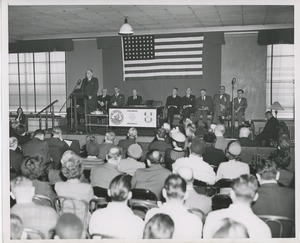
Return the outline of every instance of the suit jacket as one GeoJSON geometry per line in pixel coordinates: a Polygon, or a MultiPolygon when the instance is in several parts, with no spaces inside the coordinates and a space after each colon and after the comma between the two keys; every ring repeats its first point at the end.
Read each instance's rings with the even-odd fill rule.
{"type": "Polygon", "coordinates": [[[142,103],[142,97],[138,95],[137,94],[137,98],[135,99],[133,99],[133,96],[129,96],[127,101],[127,105],[130,106],[137,105],[141,105],[142,103]]]}
{"type": "Polygon", "coordinates": [[[195,95],[190,95],[189,97],[185,96],[183,96],[181,101],[182,109],[183,107],[184,106],[191,105],[191,108],[194,109],[196,104],[196,99],[195,95]]]}
{"type": "Polygon", "coordinates": [[[49,150],[49,146],[46,140],[41,140],[38,138],[34,138],[32,139],[23,145],[23,154],[26,158],[26,156],[33,157],[39,155],[41,155],[43,158],[43,163],[48,162],[50,159],[49,150]]]}
{"type": "Polygon", "coordinates": [[[230,107],[230,95],[225,93],[224,93],[222,98],[219,97],[222,95],[218,94],[217,94],[214,96],[213,103],[215,107],[220,106],[221,104],[225,106],[226,109],[229,109],[230,107]]]}
{"type": "Polygon", "coordinates": [[[258,193],[259,197],[252,207],[253,212],[257,215],[272,215],[289,217],[290,219],[295,220],[295,190],[290,188],[281,187],[277,184],[273,183],[268,183],[266,184],[262,184],[258,189],[258,193]]]}
{"type": "Polygon", "coordinates": [[[54,138],[52,137],[45,140],[48,143],[49,147],[49,153],[54,163],[54,167],[55,169],[59,169],[61,168],[61,164],[60,161],[65,151],[70,150],[70,148],[66,142],[59,139],[60,138],[54,138]]]}
{"type": "Polygon", "coordinates": [[[112,143],[108,143],[104,142],[103,143],[99,145],[99,153],[98,158],[101,159],[105,160],[106,158],[106,156],[109,151],[112,147],[118,147],[112,143]]]}
{"type": "Polygon", "coordinates": [[[227,161],[227,160],[223,151],[224,150],[218,149],[212,146],[209,146],[205,148],[205,151],[202,156],[204,161],[211,165],[218,167],[221,162],[227,161]]]}
{"type": "Polygon", "coordinates": [[[177,106],[178,111],[179,111],[181,107],[181,103],[182,99],[181,97],[177,95],[175,98],[172,95],[167,97],[166,106],[168,109],[168,106],[173,105],[173,106],[177,106]]]}
{"type": "Polygon", "coordinates": [[[241,99],[240,104],[238,101],[238,97],[234,98],[234,110],[237,111],[239,107],[239,111],[244,113],[247,107],[247,99],[243,97],[241,99]]]}
{"type": "Polygon", "coordinates": [[[99,107],[103,107],[107,108],[109,104],[110,98],[109,94],[108,96],[107,94],[103,99],[103,96],[101,95],[97,97],[97,101],[99,102],[103,102],[104,104],[104,106],[101,106],[98,102],[97,106],[99,107]]]}
{"type": "Polygon", "coordinates": [[[18,175],[19,174],[21,173],[21,165],[23,161],[24,158],[22,153],[15,151],[10,149],[10,167],[14,168],[14,169],[18,175]]]}
{"type": "Polygon", "coordinates": [[[204,99],[203,101],[201,96],[197,98],[196,103],[196,109],[200,108],[201,109],[205,107],[208,107],[209,111],[208,111],[209,113],[213,111],[213,101],[211,96],[205,96],[205,101],[204,99]]]}
{"type": "Polygon", "coordinates": [[[149,150],[151,150],[166,151],[169,147],[171,150],[172,146],[171,144],[166,142],[167,141],[159,140],[154,140],[156,141],[152,141],[149,145],[149,150]]]}
{"type": "Polygon", "coordinates": [[[119,96],[113,95],[110,97],[109,106],[111,107],[115,107],[112,105],[115,101],[117,103],[117,107],[119,106],[123,106],[125,103],[125,96],[122,94],[117,95],[119,96]]]}
{"type": "Polygon", "coordinates": [[[89,82],[87,78],[84,78],[82,84],[81,89],[82,93],[88,96],[91,96],[91,99],[87,99],[87,113],[89,113],[96,110],[97,106],[97,94],[99,86],[98,81],[98,80],[96,77],[92,77],[92,78],[89,82]]]}
{"type": "Polygon", "coordinates": [[[279,128],[279,122],[273,115],[267,122],[262,132],[262,133],[271,134],[275,137],[275,136],[277,137],[278,136],[279,128]]]}

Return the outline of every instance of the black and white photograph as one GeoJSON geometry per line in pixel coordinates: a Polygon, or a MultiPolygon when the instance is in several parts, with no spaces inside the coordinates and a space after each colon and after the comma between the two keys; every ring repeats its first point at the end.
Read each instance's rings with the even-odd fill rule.
{"type": "Polygon", "coordinates": [[[296,0],[210,1],[199,0],[175,1],[165,0],[157,1],[77,0],[71,1],[1,0],[1,114],[2,242],[19,242],[25,240],[75,240],[79,242],[93,240],[110,240],[114,242],[127,240],[143,242],[147,239],[155,239],[159,242],[169,239],[179,242],[236,242],[271,242],[297,242],[299,235],[297,179],[299,172],[295,124],[299,115],[296,79],[299,75],[296,64],[299,59],[299,27],[296,23],[300,8],[296,0]]]}

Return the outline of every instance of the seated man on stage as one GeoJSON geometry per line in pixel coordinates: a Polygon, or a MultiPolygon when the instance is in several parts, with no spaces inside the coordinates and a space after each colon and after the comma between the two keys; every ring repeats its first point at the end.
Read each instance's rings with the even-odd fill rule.
{"type": "Polygon", "coordinates": [[[237,117],[239,129],[242,125],[243,121],[243,116],[247,107],[247,99],[243,97],[244,91],[242,89],[238,89],[240,90],[237,90],[237,96],[238,97],[234,98],[234,117],[234,122],[236,118],[237,117]]]}
{"type": "Polygon", "coordinates": [[[196,99],[195,95],[192,95],[192,89],[187,87],[186,94],[183,98],[182,96],[182,113],[183,119],[188,118],[190,118],[190,114],[194,112],[195,111],[196,99]]]}
{"type": "Polygon", "coordinates": [[[227,116],[229,114],[230,102],[230,95],[225,93],[225,86],[219,86],[219,94],[216,94],[214,97],[213,102],[214,106],[214,110],[213,123],[216,124],[220,123],[223,124],[224,122],[223,117],[227,116]]]}
{"type": "Polygon", "coordinates": [[[212,97],[206,95],[206,91],[205,89],[201,89],[200,92],[200,97],[197,98],[196,103],[196,110],[195,123],[199,123],[197,124],[199,125],[200,116],[202,115],[202,122],[204,123],[205,127],[205,129],[208,129],[207,120],[207,115],[211,114],[213,110],[213,104],[212,97]]]}
{"type": "Polygon", "coordinates": [[[142,98],[139,94],[138,96],[138,92],[137,89],[133,89],[132,93],[133,95],[128,97],[127,104],[127,106],[141,105],[142,103],[142,98]]]}
{"type": "Polygon", "coordinates": [[[107,94],[107,90],[108,89],[104,88],[102,90],[102,95],[101,95],[97,97],[98,103],[98,109],[104,113],[107,113],[108,109],[108,105],[110,98],[111,97],[107,94]]]}
{"type": "Polygon", "coordinates": [[[115,86],[114,89],[115,94],[110,97],[109,106],[110,107],[119,107],[124,105],[125,103],[125,96],[122,94],[120,94],[120,90],[118,86],[115,86]]]}
{"type": "Polygon", "coordinates": [[[174,116],[175,114],[179,114],[180,113],[181,103],[181,98],[182,97],[178,96],[178,88],[174,87],[176,88],[173,88],[173,92],[172,95],[167,97],[166,105],[167,111],[167,118],[171,127],[173,126],[173,122],[174,116]]]}

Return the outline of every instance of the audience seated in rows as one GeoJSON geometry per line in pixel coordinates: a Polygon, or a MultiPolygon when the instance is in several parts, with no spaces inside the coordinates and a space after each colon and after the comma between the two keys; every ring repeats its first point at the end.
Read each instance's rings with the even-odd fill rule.
{"type": "Polygon", "coordinates": [[[213,211],[209,213],[206,219],[203,231],[203,238],[212,238],[217,231],[219,229],[223,219],[228,218],[233,220],[244,225],[247,229],[250,238],[261,239],[267,238],[271,238],[271,233],[270,229],[267,224],[260,219],[257,215],[255,215],[251,209],[252,202],[256,200],[258,196],[257,191],[258,187],[258,183],[254,175],[242,175],[241,176],[233,180],[232,188],[230,192],[230,196],[232,200],[232,203],[229,208],[213,211]]]}
{"type": "Polygon", "coordinates": [[[191,122],[187,124],[186,125],[184,129],[185,134],[186,136],[187,144],[188,148],[190,146],[193,139],[194,138],[197,136],[195,135],[196,129],[196,125],[193,123],[191,122]]]}
{"type": "Polygon", "coordinates": [[[56,211],[52,208],[48,206],[37,205],[33,203],[32,199],[35,194],[35,189],[31,180],[22,176],[15,178],[11,183],[11,192],[15,197],[17,202],[11,209],[11,214],[15,214],[15,215],[19,216],[23,223],[23,227],[39,230],[43,233],[46,239],[49,239],[48,231],[54,228],[57,220],[57,216],[56,211]]]}
{"type": "Polygon", "coordinates": [[[85,158],[87,158],[88,154],[87,149],[87,144],[96,141],[96,137],[93,135],[87,135],[85,139],[85,143],[80,149],[80,157],[85,158]]]}
{"type": "Polygon", "coordinates": [[[274,161],[267,159],[262,159],[257,168],[257,176],[260,186],[258,189],[258,193],[259,197],[252,207],[253,212],[258,215],[269,215],[282,216],[290,218],[291,220],[295,220],[295,193],[294,189],[284,187],[280,186],[277,182],[280,174],[274,161]]]}
{"type": "Polygon", "coordinates": [[[191,153],[190,153],[189,157],[180,158],[176,160],[174,164],[172,165],[173,171],[173,173],[177,173],[175,172],[181,167],[188,167],[192,169],[194,176],[194,178],[200,181],[203,181],[209,184],[214,184],[216,180],[216,176],[215,173],[210,165],[203,160],[202,155],[203,154],[205,150],[205,146],[203,142],[200,138],[196,137],[192,141],[190,148],[191,153]]]}
{"type": "Polygon", "coordinates": [[[217,168],[221,162],[227,161],[227,158],[226,158],[223,150],[215,148],[216,137],[214,133],[210,132],[204,134],[203,139],[205,146],[205,152],[202,154],[203,160],[212,166],[217,168]]]}
{"type": "Polygon", "coordinates": [[[93,140],[95,141],[91,141],[86,144],[87,156],[88,159],[97,159],[99,155],[99,145],[97,141],[98,140],[93,140]]]}
{"type": "Polygon", "coordinates": [[[58,217],[58,219],[55,228],[55,234],[54,239],[58,240],[61,239],[80,239],[83,232],[83,224],[79,218],[75,215],[71,213],[65,213],[58,217]]]}
{"type": "Polygon", "coordinates": [[[138,137],[137,129],[135,128],[130,128],[127,134],[127,137],[126,138],[119,141],[118,146],[122,148],[123,150],[123,154],[125,155],[128,148],[131,144],[135,144],[136,143],[137,135],[138,137]]]}
{"type": "Polygon", "coordinates": [[[230,239],[239,238],[249,238],[249,235],[247,229],[244,225],[233,220],[228,218],[224,218],[226,219],[221,220],[219,228],[214,234],[212,238],[232,238],[230,239]]]}
{"type": "MultiPolygon", "coordinates": [[[[18,150],[18,141],[16,137],[10,137],[9,140],[9,144],[10,162],[10,168],[14,170],[11,172],[15,174],[14,176],[19,175],[21,172],[21,165],[24,159],[22,152],[18,150]]],[[[11,178],[13,175],[11,173],[11,178]]]]}
{"type": "Polygon", "coordinates": [[[220,163],[220,164],[217,171],[217,181],[223,178],[233,179],[238,177],[241,175],[246,174],[250,174],[250,169],[248,164],[243,162],[239,161],[239,157],[242,151],[242,147],[239,143],[235,141],[231,141],[226,149],[226,157],[227,157],[229,161],[220,163]]]}
{"type": "Polygon", "coordinates": [[[121,151],[118,147],[112,147],[109,151],[106,158],[108,162],[104,163],[104,162],[98,165],[94,165],[91,170],[90,178],[91,184],[94,188],[96,186],[104,188],[108,188],[110,183],[112,179],[121,173],[118,168],[122,156],[121,151]]]}
{"type": "Polygon", "coordinates": [[[169,215],[160,213],[162,214],[157,214],[155,215],[146,223],[143,234],[143,239],[172,239],[174,232],[174,223],[172,219],[169,215]]]}
{"type": "Polygon", "coordinates": [[[249,147],[253,147],[257,146],[257,142],[255,140],[251,140],[251,138],[249,137],[251,133],[250,129],[247,127],[242,127],[239,131],[239,137],[237,141],[241,144],[241,146],[249,147]]]}
{"type": "Polygon", "coordinates": [[[161,156],[158,150],[152,150],[148,152],[146,156],[146,160],[147,168],[139,169],[135,172],[132,178],[131,185],[132,183],[132,188],[140,188],[147,189],[151,191],[157,196],[158,200],[161,200],[161,193],[166,179],[171,173],[170,171],[165,168],[161,165],[161,156]]]}
{"type": "Polygon", "coordinates": [[[173,239],[197,239],[201,238],[202,234],[202,228],[203,224],[200,218],[192,213],[188,212],[187,208],[184,206],[184,202],[187,197],[186,188],[186,184],[185,180],[178,175],[171,174],[166,180],[162,193],[166,201],[160,208],[153,208],[148,211],[145,217],[145,223],[156,214],[162,213],[166,214],[170,216],[174,222],[175,229],[174,232],[173,239]]]}
{"type": "Polygon", "coordinates": [[[17,125],[14,130],[14,133],[16,137],[18,139],[18,143],[20,146],[24,146],[23,145],[31,140],[30,134],[28,134],[26,130],[25,125],[21,124],[16,123],[18,124],[17,125]]]}
{"type": "Polygon", "coordinates": [[[14,214],[10,214],[10,239],[13,240],[25,240],[27,239],[27,235],[25,231],[24,230],[23,223],[19,216],[18,216],[14,214]]]}
{"type": "Polygon", "coordinates": [[[225,152],[226,147],[227,149],[227,143],[228,145],[229,141],[225,139],[224,135],[225,131],[225,126],[223,124],[219,124],[215,127],[214,132],[214,133],[216,136],[215,148],[220,149],[221,149],[225,152]]]}
{"type": "Polygon", "coordinates": [[[187,197],[185,201],[184,205],[189,208],[195,208],[200,209],[206,216],[212,209],[212,202],[211,198],[205,195],[197,193],[194,188],[193,186],[194,178],[192,169],[187,167],[181,167],[177,170],[177,174],[183,178],[186,182],[187,186],[186,192],[187,190],[187,197]]]}
{"type": "Polygon", "coordinates": [[[133,176],[137,169],[141,168],[145,168],[145,164],[144,163],[139,161],[141,158],[143,154],[143,151],[140,145],[138,144],[133,144],[129,146],[127,150],[127,158],[125,159],[121,159],[119,165],[118,169],[122,172],[130,175],[133,176]]]}
{"type": "Polygon", "coordinates": [[[111,182],[109,186],[108,194],[111,198],[111,202],[103,209],[99,209],[94,212],[91,217],[89,227],[89,231],[90,235],[97,234],[103,234],[115,237],[115,238],[130,239],[141,239],[143,234],[143,229],[144,225],[142,219],[134,214],[127,205],[129,199],[130,200],[132,196],[130,178],[125,175],[117,175],[111,182]]]}
{"type": "Polygon", "coordinates": [[[110,149],[111,148],[115,146],[114,143],[116,138],[116,134],[114,132],[110,131],[105,134],[104,141],[103,143],[99,145],[99,153],[98,158],[104,160],[106,159],[106,156],[108,152],[110,149]]]}
{"type": "Polygon", "coordinates": [[[164,152],[168,149],[171,149],[172,147],[172,146],[167,139],[168,136],[166,130],[163,128],[159,128],[156,133],[155,140],[152,141],[149,145],[149,150],[156,150],[164,152]]]}

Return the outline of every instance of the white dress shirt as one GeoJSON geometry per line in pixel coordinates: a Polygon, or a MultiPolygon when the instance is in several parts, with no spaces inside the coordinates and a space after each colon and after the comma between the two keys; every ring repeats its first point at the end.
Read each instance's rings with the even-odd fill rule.
{"type": "Polygon", "coordinates": [[[224,162],[220,163],[220,164],[217,171],[217,175],[216,177],[217,181],[223,178],[234,179],[244,174],[250,174],[250,172],[249,165],[246,163],[234,160],[229,160],[228,162],[224,162]]]}

